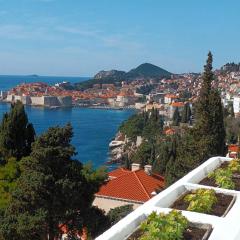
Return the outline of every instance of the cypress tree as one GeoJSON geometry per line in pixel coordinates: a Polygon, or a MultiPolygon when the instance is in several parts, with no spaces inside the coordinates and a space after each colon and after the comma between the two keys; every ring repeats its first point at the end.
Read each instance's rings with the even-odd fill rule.
{"type": "Polygon", "coordinates": [[[213,61],[211,52],[209,52],[207,62],[205,66],[204,67],[204,71],[202,79],[203,79],[202,84],[202,86],[200,90],[200,95],[198,99],[198,103],[196,105],[196,112],[195,110],[196,116],[196,128],[198,131],[198,133],[202,133],[202,135],[207,135],[210,133],[211,125],[211,118],[210,114],[211,108],[209,104],[209,98],[211,91],[212,87],[211,86],[214,76],[212,70],[212,61],[213,61]]]}
{"type": "Polygon", "coordinates": [[[176,107],[176,108],[173,115],[173,125],[175,126],[179,126],[179,124],[181,120],[181,119],[178,107],[176,107]]]}
{"type": "Polygon", "coordinates": [[[232,101],[229,105],[229,113],[230,117],[234,118],[235,117],[233,105],[232,101]]]}
{"type": "Polygon", "coordinates": [[[153,171],[160,174],[164,175],[165,174],[167,162],[168,162],[170,153],[169,152],[169,143],[167,142],[161,142],[160,145],[157,146],[157,155],[156,159],[153,163],[153,171]]]}
{"type": "Polygon", "coordinates": [[[200,145],[203,152],[203,161],[212,156],[221,155],[225,155],[226,151],[225,142],[225,131],[223,119],[223,109],[219,92],[215,89],[213,89],[212,84],[214,80],[214,75],[212,69],[212,62],[213,60],[211,52],[209,52],[207,61],[204,67],[203,80],[199,98],[196,106],[196,117],[195,136],[198,141],[199,147],[200,145]]]}
{"type": "Polygon", "coordinates": [[[189,123],[191,116],[191,110],[189,104],[190,103],[186,103],[184,106],[182,113],[182,115],[181,122],[184,123],[189,123]]]}

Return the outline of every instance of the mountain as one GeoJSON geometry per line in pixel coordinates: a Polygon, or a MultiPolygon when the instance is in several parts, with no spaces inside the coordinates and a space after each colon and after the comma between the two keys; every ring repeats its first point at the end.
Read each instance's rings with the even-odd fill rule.
{"type": "Polygon", "coordinates": [[[126,72],[122,71],[115,70],[111,70],[109,71],[101,71],[97,73],[94,77],[94,79],[112,78],[117,80],[121,80],[120,79],[125,77],[126,72]]]}
{"type": "Polygon", "coordinates": [[[136,68],[131,70],[126,74],[128,78],[135,78],[139,77],[150,78],[167,78],[171,76],[171,73],[155,65],[149,63],[145,63],[140,65],[136,68]]]}
{"type": "Polygon", "coordinates": [[[121,80],[122,81],[132,81],[138,78],[155,78],[159,79],[163,78],[167,78],[171,77],[171,73],[159,67],[149,63],[140,64],[137,68],[133,69],[126,73],[127,72],[117,70],[103,71],[98,72],[92,79],[83,82],[77,83],[75,85],[75,89],[80,90],[84,90],[90,88],[95,84],[111,84],[120,85],[121,80]]]}

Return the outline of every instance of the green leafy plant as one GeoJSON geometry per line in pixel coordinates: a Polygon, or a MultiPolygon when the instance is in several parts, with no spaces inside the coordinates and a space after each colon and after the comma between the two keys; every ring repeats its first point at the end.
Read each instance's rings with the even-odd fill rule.
{"type": "Polygon", "coordinates": [[[239,159],[235,159],[231,161],[230,162],[228,166],[228,170],[229,169],[233,172],[239,172],[240,170],[240,160],[239,159]]]}
{"type": "Polygon", "coordinates": [[[185,230],[188,226],[189,224],[188,220],[184,217],[180,211],[174,210],[167,214],[162,213],[158,214],[154,212],[150,214],[146,221],[145,221],[141,224],[140,228],[144,233],[140,238],[140,240],[151,240],[155,239],[168,240],[179,240],[183,239],[183,234],[185,230]]]}
{"type": "Polygon", "coordinates": [[[213,178],[215,181],[215,182],[219,187],[227,189],[234,189],[235,187],[235,185],[232,179],[232,176],[233,174],[230,168],[227,168],[225,169],[220,168],[209,174],[208,175],[209,178],[213,178]]]}
{"type": "Polygon", "coordinates": [[[188,202],[189,204],[187,210],[192,211],[203,213],[208,213],[211,211],[212,207],[217,201],[216,194],[214,190],[210,189],[198,189],[194,191],[193,191],[185,196],[184,201],[188,202]]]}

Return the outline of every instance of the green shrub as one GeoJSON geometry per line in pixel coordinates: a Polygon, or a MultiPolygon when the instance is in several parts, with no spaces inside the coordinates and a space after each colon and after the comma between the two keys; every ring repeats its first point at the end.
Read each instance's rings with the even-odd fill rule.
{"type": "Polygon", "coordinates": [[[235,187],[235,185],[233,181],[232,180],[232,176],[233,174],[230,168],[227,168],[225,169],[220,168],[216,170],[208,175],[209,178],[213,178],[215,181],[215,182],[219,187],[227,189],[234,189],[235,187]]]}
{"type": "Polygon", "coordinates": [[[144,233],[140,238],[140,240],[151,240],[155,239],[168,240],[179,240],[183,239],[183,234],[189,223],[187,219],[184,217],[180,211],[173,210],[168,214],[160,213],[159,215],[155,212],[154,212],[150,215],[149,216],[146,221],[141,224],[140,228],[144,233]]]}
{"type": "Polygon", "coordinates": [[[118,207],[111,209],[110,210],[107,215],[110,221],[111,225],[114,225],[115,224],[123,218],[129,214],[133,211],[133,205],[131,204],[127,204],[129,205],[126,205],[118,207]]]}
{"type": "Polygon", "coordinates": [[[189,204],[187,210],[202,213],[208,213],[211,211],[212,207],[217,201],[216,194],[214,190],[210,189],[198,189],[190,193],[185,196],[184,201],[188,202],[189,204]]]}

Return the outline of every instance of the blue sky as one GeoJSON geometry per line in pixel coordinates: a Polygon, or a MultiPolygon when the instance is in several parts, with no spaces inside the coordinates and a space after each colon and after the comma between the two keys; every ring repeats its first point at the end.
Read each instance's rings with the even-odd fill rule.
{"type": "Polygon", "coordinates": [[[214,66],[218,67],[229,61],[240,62],[240,17],[239,13],[240,5],[239,0],[147,0],[0,0],[0,74],[28,74],[82,76],[91,76],[100,70],[118,69],[127,71],[144,62],[150,62],[176,73],[192,71],[201,71],[209,49],[214,53],[214,66]]]}

